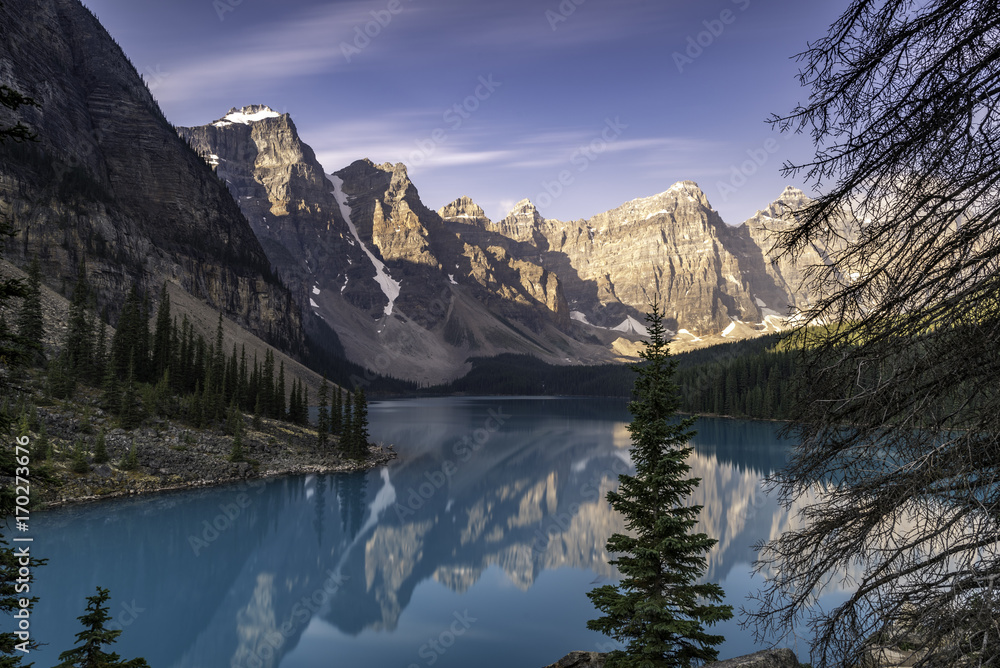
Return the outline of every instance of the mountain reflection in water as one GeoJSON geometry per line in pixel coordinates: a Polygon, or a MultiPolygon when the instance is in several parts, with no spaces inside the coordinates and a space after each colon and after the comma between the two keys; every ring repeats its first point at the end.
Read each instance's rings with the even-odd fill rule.
{"type": "MultiPolygon", "coordinates": [[[[34,517],[35,551],[50,562],[37,571],[39,603],[33,618],[36,637],[50,645],[31,659],[54,664],[57,653],[73,645],[86,598],[98,584],[112,590],[111,615],[125,632],[115,649],[125,658],[144,655],[153,667],[325,666],[337,663],[377,666],[546,665],[573,649],[595,649],[607,639],[586,629],[585,622],[596,615],[585,594],[598,583],[616,579],[604,546],[610,533],[624,531],[623,519],[604,500],[620,473],[631,471],[626,403],[612,400],[536,398],[445,398],[372,403],[370,411],[372,439],[394,444],[400,456],[387,467],[363,474],[294,477],[67,508],[34,517]]],[[[699,528],[720,541],[709,557],[709,579],[723,583],[733,605],[761,579],[749,580],[752,545],[789,527],[790,515],[761,493],[761,479],[784,461],[785,451],[771,423],[702,418],[691,462],[692,474],[703,479],[692,501],[704,506],[699,528]]],[[[754,650],[751,640],[733,623],[718,631],[729,636],[721,656],[754,650]]]]}

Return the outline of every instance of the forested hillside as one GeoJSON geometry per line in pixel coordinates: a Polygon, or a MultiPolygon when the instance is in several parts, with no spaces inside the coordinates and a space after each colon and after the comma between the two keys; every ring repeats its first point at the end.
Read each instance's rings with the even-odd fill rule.
{"type": "MultiPolygon", "coordinates": [[[[674,355],[678,365],[676,377],[684,412],[768,419],[784,419],[789,417],[793,401],[795,360],[794,353],[780,349],[778,334],[719,345],[674,355]]],[[[527,356],[503,355],[497,357],[473,359],[473,369],[465,376],[449,384],[431,388],[426,392],[435,394],[506,395],[544,395],[630,397],[635,374],[625,363],[594,366],[553,366],[527,356]]]]}

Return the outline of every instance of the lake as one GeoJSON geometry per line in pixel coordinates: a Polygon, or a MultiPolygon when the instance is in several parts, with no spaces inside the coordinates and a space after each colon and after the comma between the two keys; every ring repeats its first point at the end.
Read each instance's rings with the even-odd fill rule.
{"type": "MultiPolygon", "coordinates": [[[[49,646],[29,657],[39,666],[55,664],[58,653],[72,646],[86,599],[99,585],[110,589],[112,624],[125,630],[114,649],[125,659],[144,655],[153,668],[327,667],[333,664],[384,667],[462,666],[542,668],[572,650],[606,650],[609,639],[586,629],[586,621],[597,616],[585,592],[616,578],[603,545],[610,534],[625,528],[604,498],[622,472],[632,472],[624,401],[569,398],[488,398],[419,399],[371,403],[370,414],[372,440],[395,444],[400,457],[388,466],[362,474],[291,477],[59,509],[33,516],[34,553],[50,562],[36,571],[36,592],[41,598],[32,617],[33,635],[49,646]]],[[[709,557],[709,579],[721,583],[736,609],[762,579],[749,577],[754,544],[789,527],[794,518],[761,492],[761,479],[784,462],[787,450],[773,423],[704,418],[698,421],[691,473],[703,479],[693,501],[704,506],[699,528],[720,541],[709,557]]],[[[751,638],[735,621],[712,628],[728,638],[720,653],[722,659],[756,650],[751,638]]],[[[806,644],[786,642],[804,659],[806,644]]]]}

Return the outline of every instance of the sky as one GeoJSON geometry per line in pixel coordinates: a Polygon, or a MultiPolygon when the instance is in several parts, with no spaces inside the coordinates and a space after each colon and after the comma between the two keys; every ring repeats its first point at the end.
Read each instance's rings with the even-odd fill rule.
{"type": "Polygon", "coordinates": [[[782,175],[783,163],[804,164],[814,153],[808,134],[781,134],[765,121],[808,101],[809,90],[799,84],[797,54],[823,35],[848,0],[506,0],[502,2],[455,0],[84,0],[136,65],[170,122],[177,126],[203,125],[224,116],[230,108],[259,103],[291,116],[303,141],[311,146],[328,174],[366,157],[375,162],[404,162],[424,204],[435,210],[465,194],[498,221],[521,199],[531,199],[544,217],[575,221],[666,190],[678,180],[695,180],[727,223],[738,224],[775,199],[788,184],[815,193],[801,175],[782,175]]]}

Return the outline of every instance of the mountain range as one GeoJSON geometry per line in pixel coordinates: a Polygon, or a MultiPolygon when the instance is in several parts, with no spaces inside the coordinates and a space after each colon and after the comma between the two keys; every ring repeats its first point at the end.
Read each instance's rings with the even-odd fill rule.
{"type": "Polygon", "coordinates": [[[291,117],[263,105],[244,106],[200,127],[173,128],[136,70],[93,14],[77,0],[6,0],[0,7],[0,81],[34,98],[38,104],[0,122],[24,121],[38,134],[38,141],[0,145],[0,211],[17,230],[6,259],[22,267],[39,256],[47,285],[65,295],[82,266],[96,293],[96,305],[113,323],[131,288],[156,296],[164,283],[185,301],[221,311],[233,325],[304,362],[344,358],[372,372],[430,385],[462,376],[474,357],[520,352],[555,364],[583,364],[635,358],[650,301],[660,301],[678,349],[782,328],[785,317],[815,299],[801,284],[807,265],[825,262],[830,249],[813,247],[795,259],[771,260],[768,229],[785,225],[782,214],[809,201],[793,187],[738,227],[725,224],[696,184],[688,180],[581,221],[547,219],[529,200],[521,200],[503,220],[491,221],[472,199],[461,197],[435,211],[424,204],[404,165],[359,160],[328,173],[299,135],[291,117]]]}
{"type": "Polygon", "coordinates": [[[694,181],[678,182],[660,194],[634,200],[585,220],[565,221],[545,218],[529,200],[519,201],[504,219],[492,222],[475,202],[463,196],[433,212],[422,200],[403,163],[378,164],[364,158],[328,175],[299,136],[292,118],[262,104],[231,109],[224,117],[202,126],[177,128],[179,132],[227,184],[271,260],[305,312],[322,319],[335,332],[348,358],[370,369],[427,384],[453,379],[468,368],[468,358],[514,352],[533,356],[551,363],[598,363],[634,357],[644,330],[643,315],[652,300],[660,301],[679,346],[692,346],[780,329],[785,317],[814,298],[801,284],[806,266],[826,261],[826,249],[813,248],[796,259],[770,260],[769,230],[783,225],[782,214],[809,202],[802,192],[790,187],[764,209],[737,227],[726,225],[694,181]]]}

